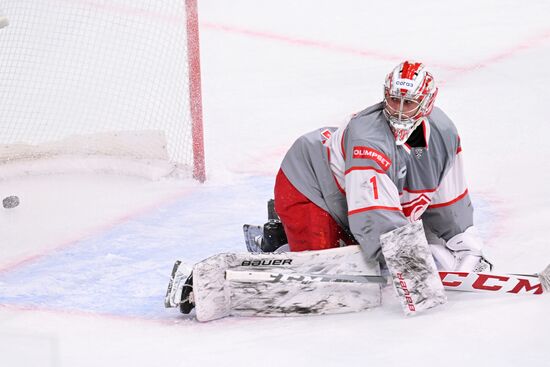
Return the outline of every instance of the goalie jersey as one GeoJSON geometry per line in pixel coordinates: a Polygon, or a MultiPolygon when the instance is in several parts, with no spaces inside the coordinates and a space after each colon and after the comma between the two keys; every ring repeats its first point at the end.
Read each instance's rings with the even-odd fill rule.
{"type": "Polygon", "coordinates": [[[379,103],[355,115],[346,125],[339,128],[323,128],[304,135],[293,144],[282,162],[281,169],[294,187],[314,203],[328,212],[341,227],[349,231],[359,243],[369,259],[378,259],[380,255],[380,235],[422,218],[426,230],[445,241],[473,226],[473,211],[464,176],[459,135],[453,123],[439,108],[434,108],[431,114],[423,120],[404,145],[396,145],[395,139],[383,114],[383,103],[379,103]]]}

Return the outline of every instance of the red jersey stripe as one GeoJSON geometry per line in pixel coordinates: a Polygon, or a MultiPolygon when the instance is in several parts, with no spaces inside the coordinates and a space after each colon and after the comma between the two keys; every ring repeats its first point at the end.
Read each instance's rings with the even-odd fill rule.
{"type": "Polygon", "coordinates": [[[410,193],[427,193],[434,192],[438,189],[436,188],[432,189],[416,190],[411,190],[407,188],[403,188],[403,191],[406,191],[410,193]]]}
{"type": "Polygon", "coordinates": [[[376,210],[380,210],[397,211],[401,211],[401,208],[396,207],[378,206],[372,206],[368,207],[352,210],[348,212],[348,215],[351,215],[367,211],[376,210]]]}
{"type": "Polygon", "coordinates": [[[429,208],[438,208],[452,205],[453,204],[465,197],[468,193],[468,189],[466,189],[463,193],[454,199],[450,201],[443,203],[430,205],[429,208]]]}
{"type": "Polygon", "coordinates": [[[373,170],[377,172],[378,173],[385,174],[387,173],[383,170],[368,166],[366,167],[352,167],[347,170],[346,170],[344,174],[346,175],[353,171],[364,170],[373,170]]]}

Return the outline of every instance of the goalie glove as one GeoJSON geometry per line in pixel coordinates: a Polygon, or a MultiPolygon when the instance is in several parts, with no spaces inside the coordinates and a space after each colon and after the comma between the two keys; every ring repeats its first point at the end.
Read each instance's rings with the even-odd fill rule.
{"type": "Polygon", "coordinates": [[[440,270],[453,271],[476,272],[488,272],[492,270],[493,265],[484,256],[482,252],[483,243],[477,231],[474,227],[469,227],[466,231],[453,237],[443,245],[439,244],[435,245],[430,245],[431,252],[440,270]]]}

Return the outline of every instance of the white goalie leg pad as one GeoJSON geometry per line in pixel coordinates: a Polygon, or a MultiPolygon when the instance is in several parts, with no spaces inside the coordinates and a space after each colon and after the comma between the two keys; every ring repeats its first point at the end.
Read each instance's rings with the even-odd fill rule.
{"type": "Polygon", "coordinates": [[[412,315],[447,302],[445,292],[424,232],[422,222],[418,221],[396,229],[381,236],[382,251],[392,278],[393,285],[403,309],[406,315],[412,315]]]}
{"type": "Polygon", "coordinates": [[[229,316],[295,316],[307,314],[322,314],[352,312],[364,310],[381,305],[381,285],[374,283],[363,283],[340,281],[312,281],[312,278],[304,275],[380,275],[379,263],[365,261],[363,254],[358,245],[327,250],[263,254],[241,253],[228,253],[216,255],[195,265],[193,272],[194,276],[193,287],[196,315],[198,321],[207,321],[229,316]],[[265,273],[282,275],[271,280],[233,276],[227,279],[225,274],[229,269],[233,275],[237,272],[248,273],[265,273]]]}

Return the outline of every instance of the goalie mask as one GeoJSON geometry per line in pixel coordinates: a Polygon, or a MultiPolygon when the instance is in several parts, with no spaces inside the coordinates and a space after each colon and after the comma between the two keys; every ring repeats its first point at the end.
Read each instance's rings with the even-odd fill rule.
{"type": "Polygon", "coordinates": [[[429,72],[425,70],[424,64],[406,61],[399,65],[390,73],[386,77],[384,88],[384,114],[388,121],[391,129],[395,137],[396,144],[401,145],[405,143],[411,134],[422,121],[427,116],[431,113],[438,90],[435,84],[433,77],[429,72]]]}

